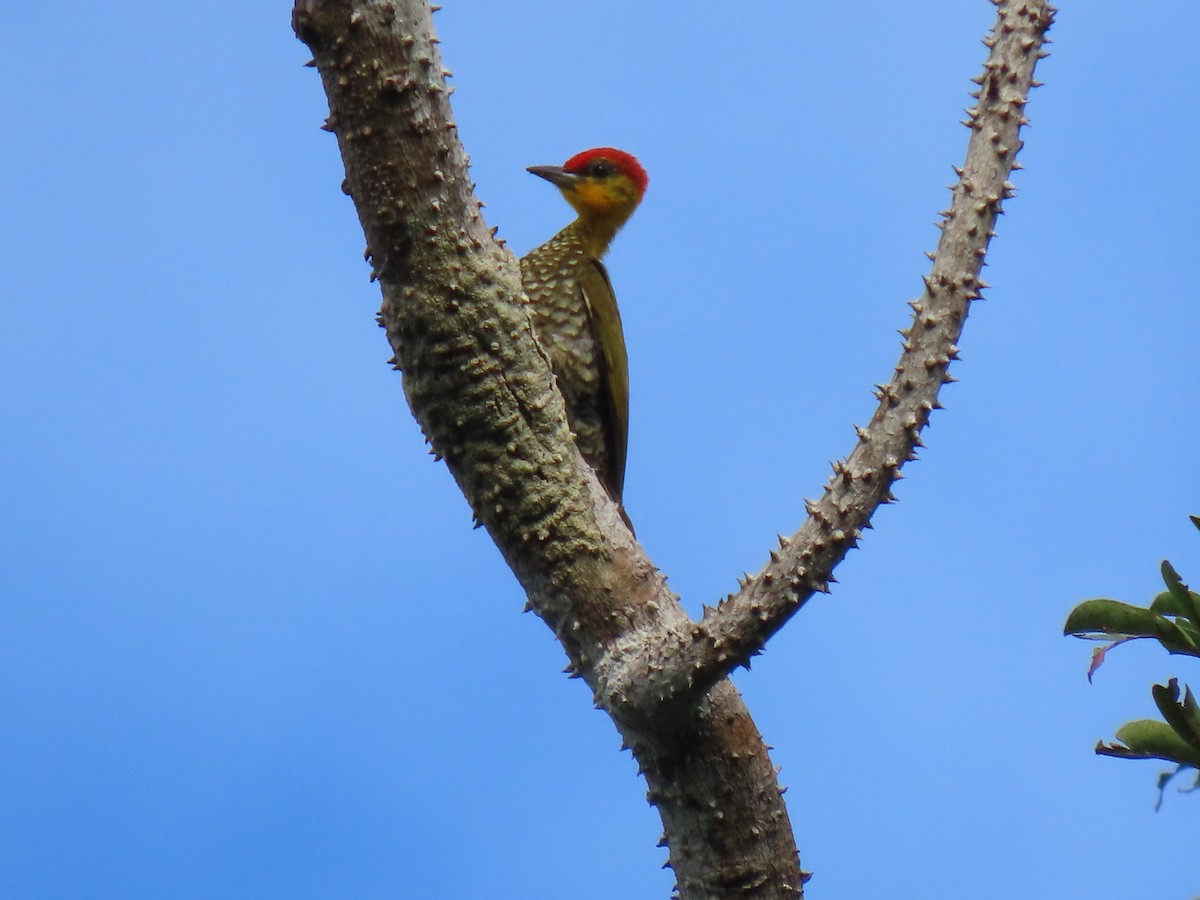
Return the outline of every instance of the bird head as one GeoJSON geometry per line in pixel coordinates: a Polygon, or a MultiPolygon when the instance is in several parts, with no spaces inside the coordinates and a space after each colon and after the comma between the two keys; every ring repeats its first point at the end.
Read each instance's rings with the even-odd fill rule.
{"type": "Polygon", "coordinates": [[[648,183],[648,176],[636,158],[626,152],[613,148],[595,148],[578,153],[561,166],[531,166],[528,171],[549,181],[560,189],[564,197],[582,218],[590,220],[610,220],[619,225],[629,218],[642,199],[648,183]]]}

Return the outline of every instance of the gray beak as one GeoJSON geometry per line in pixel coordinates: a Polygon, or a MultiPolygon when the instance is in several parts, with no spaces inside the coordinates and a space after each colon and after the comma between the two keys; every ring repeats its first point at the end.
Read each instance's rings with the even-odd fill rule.
{"type": "Polygon", "coordinates": [[[527,168],[527,171],[552,183],[561,189],[570,187],[578,180],[578,176],[568,172],[560,166],[532,166],[527,168]]]}

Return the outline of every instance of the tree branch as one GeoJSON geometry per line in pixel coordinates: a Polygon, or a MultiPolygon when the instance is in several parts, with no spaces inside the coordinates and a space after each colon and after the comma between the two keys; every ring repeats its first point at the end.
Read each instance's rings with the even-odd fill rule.
{"type": "Polygon", "coordinates": [[[346,171],[345,189],[355,203],[383,298],[380,314],[412,413],[525,590],[530,607],[552,628],[569,656],[569,671],[588,683],[638,760],[662,820],[681,897],[800,897],[804,879],[779,784],[759,733],[726,674],[751,656],[817,590],[822,589],[913,451],[946,373],[970,300],[979,295],[978,272],[1019,142],[1020,111],[1051,12],[1043,1],[1002,4],[981,91],[965,173],[958,184],[926,293],[918,302],[895,378],[880,390],[881,406],[802,527],[740,592],[693,624],[633,536],[574,444],[546,358],[534,338],[515,258],[495,240],[483,220],[453,121],[429,6],[420,0],[296,0],[292,21],[297,34],[311,49],[332,111],[325,127],[336,135],[346,171]]]}
{"type": "MultiPolygon", "coordinates": [[[[326,127],[337,136],[346,171],[345,190],[354,200],[383,293],[381,314],[413,413],[528,594],[529,606],[555,631],[570,659],[569,669],[597,691],[597,705],[606,705],[596,664],[621,653],[624,633],[667,633],[687,623],[687,616],[632,536],[574,445],[546,359],[533,338],[515,260],[493,240],[480,214],[453,123],[429,7],[419,1],[297,0],[292,17],[296,33],[311,49],[332,110],[326,127]]],[[[652,710],[608,710],[647,779],[649,800],[659,808],[681,896],[797,897],[803,879],[785,806],[765,746],[734,687],[722,684],[670,721],[656,721],[652,710]]]]}
{"type": "Polygon", "coordinates": [[[781,537],[766,566],[715,608],[706,608],[702,622],[674,632],[668,641],[644,641],[624,657],[621,671],[607,673],[612,690],[631,706],[671,705],[700,695],[760,651],[771,637],[817,592],[827,592],[834,568],[856,544],[878,506],[894,499],[891,488],[905,462],[914,459],[931,411],[940,407],[938,395],[942,385],[954,380],[948,371],[971,303],[987,286],[979,277],[1002,202],[1013,192],[1009,179],[1022,144],[1019,135],[1036,62],[1047,54],[1042,48],[1055,11],[1045,0],[992,0],[999,6],[997,23],[984,41],[990,52],[976,81],[978,105],[967,111],[970,140],[949,209],[942,213],[941,236],[921,298],[910,302],[914,321],[902,334],[902,352],[890,382],[875,387],[879,404],[866,429],[856,428],[858,441],[847,457],[832,464],[833,473],[819,501],[805,501],[809,517],[791,537],[781,537]]]}

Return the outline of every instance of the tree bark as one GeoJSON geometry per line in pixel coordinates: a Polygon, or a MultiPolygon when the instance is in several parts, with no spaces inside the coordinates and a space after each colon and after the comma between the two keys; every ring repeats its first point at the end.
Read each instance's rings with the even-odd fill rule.
{"type": "Polygon", "coordinates": [[[314,55],[331,110],[325,127],[337,136],[346,172],[344,188],[355,202],[383,299],[380,313],[411,410],[523,587],[530,607],[551,627],[569,655],[571,675],[584,678],[638,760],[661,819],[682,898],[798,898],[804,881],[785,804],[763,741],[727,674],[747,661],[817,591],[827,590],[833,569],[855,542],[914,450],[944,381],[970,304],[984,286],[978,277],[1019,146],[1024,104],[1053,10],[1043,0],[1001,2],[980,84],[979,105],[968,113],[971,141],[925,290],[917,301],[893,380],[878,388],[879,407],[795,534],[781,539],[767,566],[697,623],[690,620],[575,447],[546,358],[533,337],[516,261],[485,225],[454,124],[430,7],[422,0],[296,0],[292,26],[314,55]]]}

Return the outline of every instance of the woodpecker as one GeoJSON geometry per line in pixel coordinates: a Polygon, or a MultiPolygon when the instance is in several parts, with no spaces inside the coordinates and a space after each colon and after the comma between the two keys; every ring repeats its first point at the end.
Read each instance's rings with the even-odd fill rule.
{"type": "Polygon", "coordinates": [[[522,286],[532,305],[534,332],[546,351],[566,404],[567,419],[580,451],[614,502],[621,505],[626,461],[629,390],[627,356],[620,316],[611,283],[601,259],[615,236],[641,202],[648,183],[647,174],[634,156],[613,148],[597,148],[578,153],[561,166],[531,166],[527,171],[553,183],[579,215],[572,223],[521,259],[522,286]]]}

